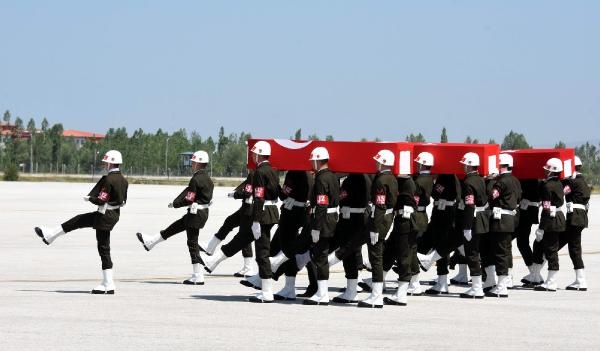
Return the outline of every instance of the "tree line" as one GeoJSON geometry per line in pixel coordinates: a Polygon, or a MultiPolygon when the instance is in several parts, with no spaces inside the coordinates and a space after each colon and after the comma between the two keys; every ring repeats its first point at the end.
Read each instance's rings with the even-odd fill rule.
{"type": "MultiPolygon", "coordinates": [[[[79,148],[71,139],[63,137],[64,126],[60,123],[51,125],[44,117],[38,129],[35,121],[31,118],[26,125],[18,116],[12,123],[15,127],[13,133],[4,137],[0,145],[0,166],[2,170],[11,165],[20,165],[22,170],[46,173],[90,174],[101,167],[100,159],[106,150],[116,149],[122,152],[125,161],[124,168],[126,173],[138,175],[181,175],[189,173],[189,169],[182,167],[182,153],[199,150],[206,150],[211,156],[212,176],[245,176],[247,151],[246,142],[251,137],[251,133],[243,132],[226,134],[224,128],[220,127],[216,139],[209,135],[206,139],[196,131],[179,130],[170,134],[160,129],[155,132],[145,132],[140,128],[130,133],[124,128],[110,128],[106,133],[105,138],[97,141],[87,141],[79,148]],[[19,137],[24,130],[33,136],[29,138],[19,137]]],[[[592,184],[600,184],[600,147],[589,142],[575,148],[575,152],[582,160],[584,173],[592,184]]],[[[524,135],[511,130],[500,143],[502,150],[510,150],[531,148],[524,135]]],[[[288,138],[296,140],[320,140],[319,135],[313,134],[304,136],[300,128],[288,138]]],[[[420,133],[405,136],[405,141],[424,142],[428,140],[420,133]]],[[[436,142],[448,142],[447,129],[443,127],[439,140],[429,140],[436,142]]],[[[11,123],[11,111],[6,111],[2,117],[5,124],[11,123]]],[[[476,144],[480,143],[479,139],[468,136],[463,142],[476,144]]],[[[555,148],[566,148],[565,142],[560,141],[555,144],[555,148]]],[[[331,134],[322,139],[330,141],[335,140],[331,134]]],[[[497,143],[492,138],[485,143],[497,143]]],[[[362,137],[361,141],[369,140],[362,137]]]]}

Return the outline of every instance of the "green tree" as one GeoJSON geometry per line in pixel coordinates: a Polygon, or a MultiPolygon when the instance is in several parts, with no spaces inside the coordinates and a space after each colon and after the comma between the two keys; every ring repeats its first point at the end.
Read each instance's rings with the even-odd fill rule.
{"type": "Polygon", "coordinates": [[[443,127],[440,139],[441,144],[442,143],[448,143],[448,140],[447,131],[445,127],[443,127]]]}
{"type": "Polygon", "coordinates": [[[34,118],[30,118],[27,124],[27,126],[26,128],[29,132],[34,133],[36,131],[36,127],[35,122],[33,119],[34,118]]]}
{"type": "Polygon", "coordinates": [[[334,137],[331,135],[327,135],[325,138],[326,141],[334,141],[334,137]]]}
{"type": "Polygon", "coordinates": [[[302,131],[303,130],[299,129],[295,132],[294,139],[295,140],[302,140],[302,131]]]}
{"type": "Polygon", "coordinates": [[[523,134],[517,133],[512,130],[505,136],[500,149],[505,150],[527,149],[531,148],[527,142],[525,137],[523,134]]]}
{"type": "Polygon", "coordinates": [[[416,135],[415,136],[412,132],[411,134],[407,136],[405,140],[411,142],[426,142],[426,141],[423,135],[420,133],[416,135]]]}
{"type": "Polygon", "coordinates": [[[15,129],[20,131],[24,129],[23,121],[18,115],[14,122],[15,128],[15,129]]]}
{"type": "Polygon", "coordinates": [[[564,149],[566,148],[566,144],[562,141],[559,141],[559,142],[555,144],[554,148],[557,149],[564,149]]]}
{"type": "Polygon", "coordinates": [[[317,134],[315,133],[312,134],[308,136],[308,140],[318,140],[316,141],[320,140],[317,134]]]}
{"type": "Polygon", "coordinates": [[[44,132],[48,130],[49,124],[48,120],[45,118],[44,117],[41,123],[41,128],[43,132],[44,130],[44,132]]]}
{"type": "Polygon", "coordinates": [[[3,116],[3,121],[7,124],[9,124],[11,119],[11,114],[9,110],[6,110],[3,116]]]}

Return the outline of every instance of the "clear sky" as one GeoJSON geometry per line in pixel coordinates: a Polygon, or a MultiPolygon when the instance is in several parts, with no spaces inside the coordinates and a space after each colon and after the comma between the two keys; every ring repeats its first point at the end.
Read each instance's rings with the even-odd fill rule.
{"type": "Polygon", "coordinates": [[[296,129],[344,140],[378,137],[385,140],[403,140],[408,133],[422,132],[429,141],[438,141],[442,127],[446,125],[450,141],[463,141],[467,135],[486,141],[489,137],[499,141],[511,129],[524,133],[531,144],[551,147],[558,139],[569,143],[600,139],[600,1],[353,1],[349,0],[281,1],[37,1],[0,1],[0,110],[9,109],[24,120],[48,118],[51,123],[62,122],[66,128],[103,132],[112,127],[125,126],[130,133],[135,129],[172,131],[182,128],[199,131],[202,136],[215,135],[221,125],[228,132],[248,131],[259,137],[290,137],[296,129]]]}

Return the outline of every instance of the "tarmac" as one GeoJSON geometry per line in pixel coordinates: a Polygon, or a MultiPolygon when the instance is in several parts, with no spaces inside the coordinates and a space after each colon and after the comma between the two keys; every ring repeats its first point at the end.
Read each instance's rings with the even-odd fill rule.
{"type": "MultiPolygon", "coordinates": [[[[1,225],[0,256],[0,349],[5,350],[192,350],[270,349],[275,350],[406,350],[429,349],[491,350],[500,349],[588,350],[599,348],[600,304],[600,222],[595,220],[600,211],[600,196],[593,195],[589,217],[591,226],[583,232],[584,259],[589,288],[586,293],[563,290],[574,278],[573,268],[565,247],[560,253],[559,292],[537,292],[518,287],[509,291],[509,299],[463,300],[457,295],[467,288],[450,286],[451,294],[443,297],[410,297],[407,307],[386,306],[382,309],[361,309],[354,305],[304,306],[301,299],[285,303],[254,304],[246,299],[257,291],[241,285],[232,275],[242,267],[242,260],[239,254],[223,262],[214,274],[206,276],[206,285],[192,286],[180,284],[191,272],[185,234],[178,234],[147,253],[136,239],[135,232],[156,233],[184,214],[184,210],[168,209],[167,205],[182,190],[180,186],[130,185],[128,205],[122,209],[121,220],[110,235],[116,287],[116,295],[92,295],[88,292],[101,281],[101,269],[93,230],[85,229],[69,233],[47,246],[34,234],[33,227],[41,225],[55,226],[77,214],[96,210],[91,204],[82,200],[93,184],[79,183],[50,183],[0,182],[0,221],[1,225]]],[[[201,242],[207,241],[227,216],[238,208],[240,202],[225,197],[230,188],[215,188],[214,201],[206,227],[200,232],[201,242]]],[[[334,268],[330,281],[330,297],[336,296],[346,283],[340,264],[334,268]]],[[[514,243],[514,279],[517,283],[527,271],[514,243]]],[[[421,275],[422,282],[435,278],[435,268],[421,275]]],[[[298,293],[307,285],[306,274],[298,278],[298,293]]],[[[284,285],[281,279],[273,284],[275,292],[284,285]]],[[[395,286],[393,274],[388,274],[388,285],[395,286]]],[[[360,277],[370,277],[369,273],[363,270],[360,277]]]]}

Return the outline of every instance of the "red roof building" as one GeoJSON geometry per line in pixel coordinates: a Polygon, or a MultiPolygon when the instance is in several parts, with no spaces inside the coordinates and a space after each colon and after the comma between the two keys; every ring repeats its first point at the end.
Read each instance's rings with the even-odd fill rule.
{"type": "Polygon", "coordinates": [[[87,141],[97,141],[105,138],[104,134],[69,129],[63,131],[63,137],[71,139],[76,143],[77,147],[81,147],[87,141]]]}

